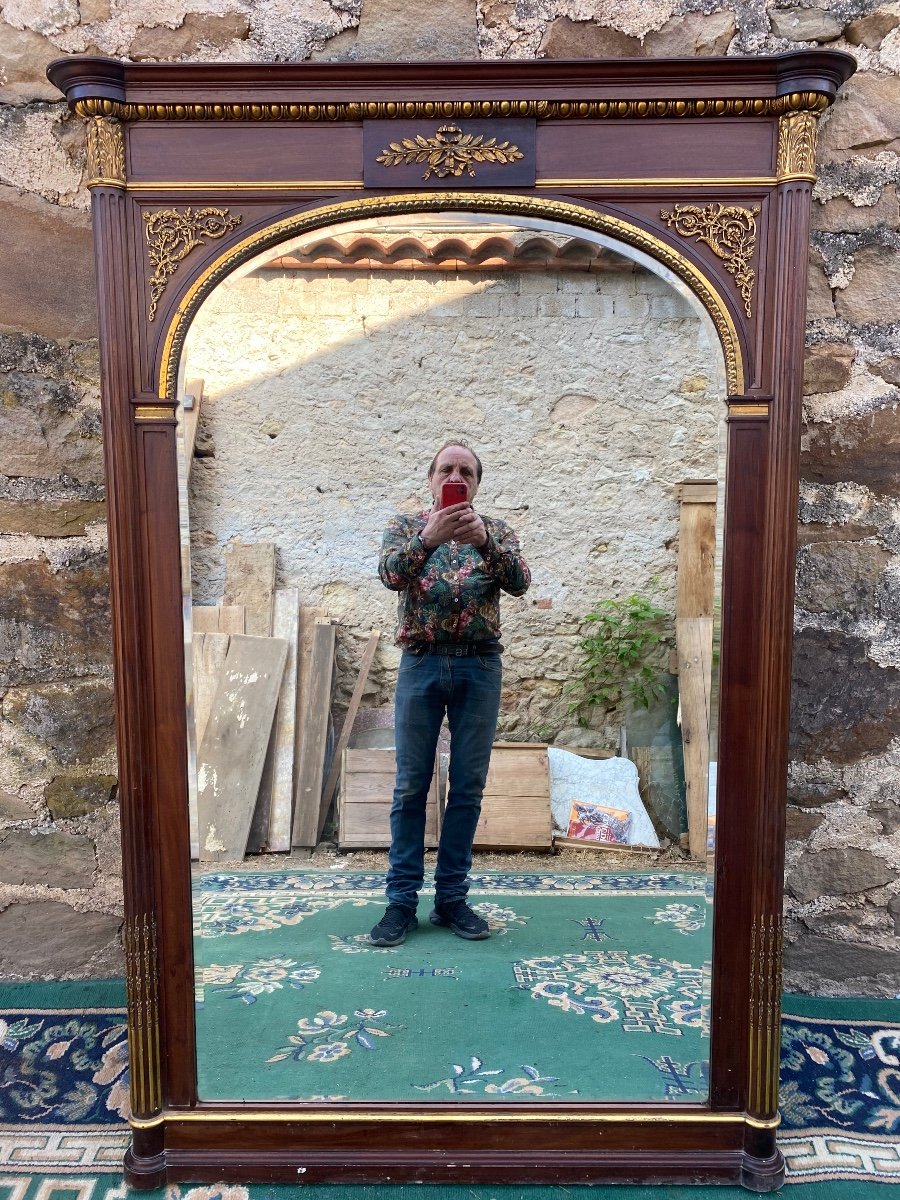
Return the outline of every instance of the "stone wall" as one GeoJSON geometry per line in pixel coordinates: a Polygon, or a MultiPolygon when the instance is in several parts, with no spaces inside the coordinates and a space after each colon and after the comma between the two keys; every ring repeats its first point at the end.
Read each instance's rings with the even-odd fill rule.
{"type": "Polygon", "coordinates": [[[120,4],[105,0],[6,0],[0,25],[0,214],[7,237],[0,295],[0,444],[0,587],[3,788],[0,808],[0,973],[87,976],[113,970],[118,906],[115,803],[108,700],[109,674],[92,282],[82,130],[43,77],[44,66],[60,52],[100,52],[124,57],[258,60],[752,54],[826,45],[854,52],[861,67],[822,122],[810,261],[806,425],[804,439],[787,870],[788,985],[808,990],[898,992],[900,914],[900,813],[896,795],[900,749],[900,652],[896,632],[900,536],[891,450],[898,441],[900,243],[900,5],[862,0],[836,0],[830,5],[702,0],[447,0],[439,7],[406,0],[204,0],[192,7],[181,0],[120,4]]]}

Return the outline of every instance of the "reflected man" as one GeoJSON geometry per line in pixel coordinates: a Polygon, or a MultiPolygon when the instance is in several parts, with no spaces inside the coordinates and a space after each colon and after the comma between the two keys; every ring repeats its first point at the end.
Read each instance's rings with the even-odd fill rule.
{"type": "Polygon", "coordinates": [[[440,728],[446,712],[451,735],[448,797],[441,830],[435,875],[435,904],[429,920],[471,940],[489,937],[488,924],[466,904],[473,843],[496,729],[501,690],[500,591],[523,596],[531,580],[514,531],[502,520],[478,514],[472,505],[482,478],[482,462],[466,442],[457,439],[442,446],[430,464],[428,478],[433,500],[431,511],[391,519],[383,537],[378,574],[387,588],[399,592],[396,643],[403,649],[395,696],[396,779],[390,818],[391,831],[386,912],[369,936],[375,946],[399,945],[417,924],[416,909],[424,875],[424,840],[427,796],[431,783],[440,728]],[[467,499],[441,508],[441,491],[444,483],[464,483],[467,499]]]}

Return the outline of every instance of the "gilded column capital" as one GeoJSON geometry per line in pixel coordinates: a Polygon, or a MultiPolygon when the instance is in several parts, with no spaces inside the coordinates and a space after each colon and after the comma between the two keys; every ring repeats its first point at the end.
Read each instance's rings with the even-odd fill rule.
{"type": "Polygon", "coordinates": [[[817,134],[817,118],[812,112],[799,112],[779,117],[779,131],[776,176],[779,181],[790,179],[806,179],[814,182],[816,175],[815,161],[817,134]]]}
{"type": "Polygon", "coordinates": [[[87,157],[88,173],[87,186],[90,188],[99,186],[125,188],[126,182],[124,132],[121,122],[117,118],[105,116],[90,116],[87,120],[87,157]]]}

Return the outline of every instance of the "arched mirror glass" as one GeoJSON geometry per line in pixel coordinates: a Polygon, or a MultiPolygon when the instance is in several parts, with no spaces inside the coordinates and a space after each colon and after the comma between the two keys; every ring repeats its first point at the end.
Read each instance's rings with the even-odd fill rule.
{"type": "MultiPolygon", "coordinates": [[[[201,1100],[607,1101],[707,1102],[725,409],[722,353],[710,319],[683,283],[645,255],[597,233],[529,218],[447,212],[370,218],[309,232],[246,264],[207,299],[190,329],[182,361],[178,404],[191,813],[198,1090],[201,1100]],[[484,464],[474,509],[514,531],[532,580],[525,593],[501,595],[502,688],[500,711],[469,873],[469,904],[488,922],[490,938],[469,941],[429,922],[436,855],[451,798],[449,729],[440,731],[425,813],[426,876],[415,930],[398,946],[374,947],[368,933],[383,912],[395,763],[398,594],[378,577],[383,536],[397,516],[412,522],[433,505],[427,469],[450,439],[465,439],[484,464]]],[[[462,567],[451,558],[438,564],[451,586],[462,567]]]]}

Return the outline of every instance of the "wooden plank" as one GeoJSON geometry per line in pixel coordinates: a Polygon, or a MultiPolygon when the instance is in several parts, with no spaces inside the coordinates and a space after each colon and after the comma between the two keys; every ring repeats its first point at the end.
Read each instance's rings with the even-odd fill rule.
{"type": "Polygon", "coordinates": [[[295,588],[277,589],[275,598],[274,635],[288,641],[289,651],[276,715],[273,748],[273,778],[268,804],[268,848],[273,851],[287,852],[291,850],[297,734],[297,661],[300,608],[299,590],[295,588]]]}
{"type": "Polygon", "coordinates": [[[317,840],[321,837],[330,804],[337,784],[341,769],[343,754],[348,745],[367,679],[380,639],[380,631],[372,630],[363,654],[355,686],[351,697],[339,740],[335,750],[331,768],[322,793],[317,834],[317,840]]]}
{"type": "Polygon", "coordinates": [[[689,846],[691,858],[703,858],[706,854],[708,814],[709,729],[712,658],[712,618],[677,618],[676,623],[676,646],[679,658],[679,691],[686,788],[689,846]]]}
{"type": "Polygon", "coordinates": [[[703,503],[716,505],[718,498],[718,480],[691,480],[682,482],[676,486],[676,496],[680,501],[690,503],[703,503]]]}
{"type": "Polygon", "coordinates": [[[681,501],[678,542],[676,617],[711,617],[713,613],[714,587],[716,504],[681,501]]]}
{"type": "Polygon", "coordinates": [[[224,667],[198,757],[198,801],[201,861],[237,860],[244,854],[288,650],[286,640],[235,635],[231,638],[224,667]]]}
{"type": "Polygon", "coordinates": [[[275,545],[271,541],[252,544],[230,543],[225,546],[226,577],[223,604],[228,605],[243,605],[245,609],[245,634],[253,636],[271,636],[275,586],[275,545]]]}
{"type": "Polygon", "coordinates": [[[212,707],[214,698],[226,659],[230,640],[229,635],[216,632],[195,633],[192,638],[192,660],[194,711],[197,745],[201,745],[212,707]]]}
{"type": "Polygon", "coordinates": [[[211,606],[193,605],[191,611],[192,633],[207,633],[244,634],[244,610],[242,606],[227,606],[217,605],[211,606]]]}
{"type": "Polygon", "coordinates": [[[553,840],[554,846],[590,851],[615,852],[641,858],[645,858],[658,856],[660,851],[656,848],[608,842],[571,838],[554,835],[553,840]]]}
{"type": "Polygon", "coordinates": [[[552,821],[550,805],[549,767],[546,747],[509,743],[493,746],[480,816],[473,843],[476,848],[552,849],[552,821]]]}
{"type": "Polygon", "coordinates": [[[317,842],[324,769],[324,759],[330,708],[335,640],[335,629],[328,618],[318,618],[313,627],[311,652],[309,664],[307,700],[302,727],[300,753],[297,766],[297,778],[292,845],[315,846],[317,842]]]}
{"type": "MultiPolygon", "coordinates": [[[[338,844],[343,849],[365,848],[386,849],[390,844],[390,815],[396,772],[395,750],[346,749],[341,756],[342,767],[338,797],[338,844]]],[[[438,763],[437,758],[426,803],[425,846],[429,849],[436,847],[439,841],[440,817],[438,798],[438,763]]]]}
{"type": "Polygon", "coordinates": [[[292,834],[293,842],[293,823],[296,819],[298,801],[297,794],[299,783],[299,766],[302,754],[302,744],[303,730],[309,703],[310,687],[310,667],[313,637],[316,621],[320,619],[327,619],[327,612],[321,608],[306,606],[301,606],[299,616],[297,660],[298,681],[297,688],[297,698],[295,758],[292,834]]]}
{"type": "Polygon", "coordinates": [[[184,432],[184,451],[187,475],[190,476],[194,457],[194,450],[204,388],[204,382],[202,378],[196,378],[187,382],[182,400],[183,406],[184,432]]]}
{"type": "Polygon", "coordinates": [[[194,635],[219,632],[218,606],[210,606],[192,605],[191,612],[191,628],[194,635]]]}
{"type": "Polygon", "coordinates": [[[243,605],[217,605],[218,629],[219,633],[242,634],[246,633],[245,622],[245,609],[243,605]]]}

